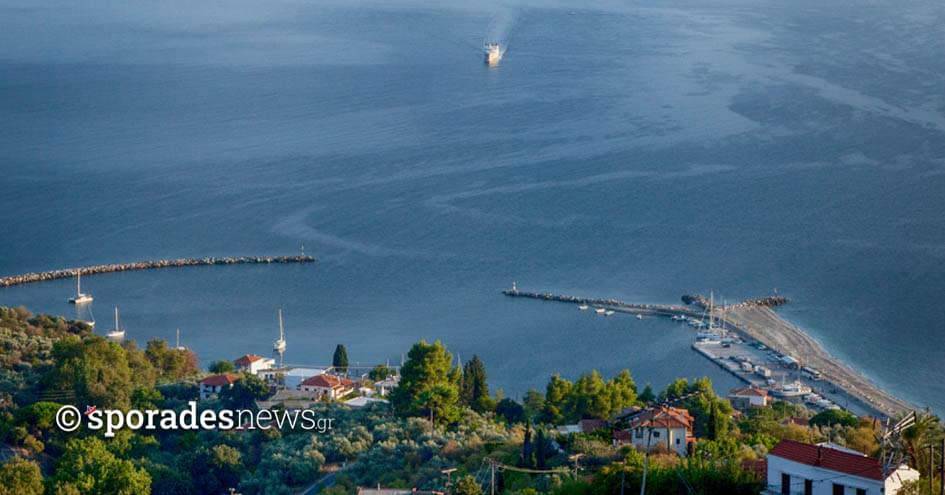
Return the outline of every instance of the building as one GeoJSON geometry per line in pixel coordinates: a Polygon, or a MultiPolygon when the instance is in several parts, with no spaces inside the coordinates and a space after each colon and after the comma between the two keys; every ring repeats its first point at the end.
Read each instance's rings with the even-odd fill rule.
{"type": "Polygon", "coordinates": [[[226,374],[211,375],[200,380],[199,385],[200,399],[207,400],[215,397],[225,388],[230,388],[240,378],[238,374],[230,373],[224,373],[226,374]]]}
{"type": "Polygon", "coordinates": [[[257,375],[260,371],[272,368],[276,362],[271,358],[266,358],[252,354],[247,354],[233,361],[237,369],[254,375],[257,375]]]}
{"type": "Polygon", "coordinates": [[[333,400],[338,399],[350,393],[354,390],[354,382],[349,379],[329,374],[320,374],[306,379],[299,384],[298,389],[304,392],[312,393],[313,397],[317,399],[328,399],[333,400]]]}
{"type": "Polygon", "coordinates": [[[919,480],[918,471],[903,465],[885,477],[879,460],[848,450],[840,450],[821,445],[815,445],[787,440],[783,440],[767,455],[767,494],[784,495],[896,495],[905,481],[919,480]]]}
{"type": "Polygon", "coordinates": [[[389,402],[387,400],[370,397],[361,396],[359,397],[353,398],[344,402],[345,405],[352,408],[359,408],[367,406],[368,404],[379,403],[387,404],[389,402]]]}
{"type": "Polygon", "coordinates": [[[310,377],[322,374],[327,372],[326,368],[285,367],[287,368],[272,368],[260,370],[257,375],[268,383],[279,386],[280,388],[293,389],[298,389],[301,382],[310,377]]]}
{"type": "Polygon", "coordinates": [[[771,400],[767,390],[750,386],[750,387],[732,389],[729,393],[728,398],[734,408],[740,410],[747,410],[754,407],[764,407],[770,404],[771,400]]]}
{"type": "Polygon", "coordinates": [[[623,433],[615,431],[614,442],[619,445],[631,444],[640,450],[650,450],[662,448],[668,451],[675,452],[681,456],[686,456],[694,443],[694,438],[692,433],[694,420],[686,409],[663,406],[655,408],[642,410],[625,418],[629,426],[623,433]]]}
{"type": "Polygon", "coordinates": [[[409,489],[403,488],[399,489],[385,488],[379,487],[375,488],[358,487],[357,492],[358,495],[445,495],[445,492],[419,490],[415,488],[409,489]]]}
{"type": "Polygon", "coordinates": [[[378,395],[383,397],[389,395],[397,386],[399,382],[399,376],[391,376],[379,381],[375,382],[374,385],[375,390],[378,395]]]}
{"type": "Polygon", "coordinates": [[[578,423],[581,432],[586,433],[591,433],[597,430],[607,428],[609,425],[607,421],[600,419],[581,419],[578,423]]]}

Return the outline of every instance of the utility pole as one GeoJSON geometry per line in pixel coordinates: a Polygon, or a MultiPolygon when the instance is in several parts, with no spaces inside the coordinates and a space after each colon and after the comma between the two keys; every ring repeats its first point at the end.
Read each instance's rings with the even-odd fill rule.
{"type": "Polygon", "coordinates": [[[490,483],[491,489],[491,495],[495,495],[496,491],[496,479],[495,474],[496,462],[490,458],[490,463],[491,479],[490,483]]]}
{"type": "Polygon", "coordinates": [[[941,442],[941,446],[940,453],[941,455],[939,469],[940,495],[945,495],[945,438],[943,438],[941,442]]]}

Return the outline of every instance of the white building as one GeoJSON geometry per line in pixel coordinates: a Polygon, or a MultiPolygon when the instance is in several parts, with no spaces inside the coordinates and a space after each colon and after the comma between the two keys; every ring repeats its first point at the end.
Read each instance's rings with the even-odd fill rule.
{"type": "Polygon", "coordinates": [[[386,396],[392,392],[394,388],[396,388],[399,382],[399,376],[392,376],[384,379],[385,380],[378,381],[374,383],[374,387],[378,395],[382,396],[386,396]]]}
{"type": "Polygon", "coordinates": [[[744,410],[754,407],[762,407],[766,406],[771,402],[767,390],[755,387],[733,388],[729,393],[728,398],[735,409],[744,410]]]}
{"type": "Polygon", "coordinates": [[[692,432],[693,419],[686,409],[664,406],[652,409],[645,409],[626,418],[630,428],[622,432],[615,432],[614,439],[615,443],[620,444],[630,443],[641,451],[662,449],[671,452],[675,452],[681,456],[686,456],[694,440],[692,432]]]}
{"type": "Polygon", "coordinates": [[[306,379],[299,384],[298,390],[311,393],[314,398],[319,399],[326,398],[332,400],[338,399],[350,393],[354,390],[354,382],[349,379],[329,374],[321,374],[306,379]]]}
{"type": "Polygon", "coordinates": [[[767,489],[765,493],[779,495],[897,495],[904,481],[919,480],[919,472],[904,465],[884,478],[879,460],[847,450],[840,450],[822,446],[784,440],[771,450],[767,457],[767,489]]]}
{"type": "Polygon", "coordinates": [[[237,370],[247,372],[256,376],[260,371],[273,368],[275,362],[273,358],[266,358],[252,354],[247,354],[233,361],[237,369],[237,370]]]}
{"type": "Polygon", "coordinates": [[[202,379],[199,384],[200,399],[205,400],[215,397],[225,388],[230,388],[235,382],[239,380],[239,375],[231,373],[212,375],[202,379]]]}

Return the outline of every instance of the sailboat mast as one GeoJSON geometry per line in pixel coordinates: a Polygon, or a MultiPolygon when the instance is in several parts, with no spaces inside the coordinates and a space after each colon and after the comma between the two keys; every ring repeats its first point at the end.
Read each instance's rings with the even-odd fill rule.
{"type": "Polygon", "coordinates": [[[77,287],[76,291],[77,297],[81,294],[81,271],[77,271],[77,287]]]}
{"type": "Polygon", "coordinates": [[[179,339],[180,333],[180,331],[178,327],[176,330],[176,348],[179,349],[180,347],[179,339]]]}
{"type": "Polygon", "coordinates": [[[118,330],[120,329],[119,324],[119,315],[118,308],[116,305],[115,310],[115,329],[118,330]]]}
{"type": "Polygon", "coordinates": [[[280,340],[284,340],[284,331],[283,322],[282,311],[280,308],[278,311],[279,322],[280,336],[280,340]]]}

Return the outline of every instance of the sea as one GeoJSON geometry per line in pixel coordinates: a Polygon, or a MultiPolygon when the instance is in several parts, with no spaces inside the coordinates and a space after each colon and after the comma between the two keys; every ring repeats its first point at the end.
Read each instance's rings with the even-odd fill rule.
{"type": "Polygon", "coordinates": [[[67,303],[75,281],[61,280],[0,289],[0,304],[97,321],[98,333],[112,327],[115,306],[131,339],[180,338],[205,363],[252,353],[269,355],[278,333],[277,309],[285,313],[286,364],[329,365],[335,345],[346,345],[352,365],[398,364],[413,342],[441,340],[459,361],[481,356],[493,390],[515,398],[557,373],[571,379],[596,368],[606,377],[628,367],[639,384],[660,388],[675,378],[709,376],[722,394],[738,381],[692,350],[693,330],[663,318],[601,317],[566,304],[506,298],[500,293],[515,282],[520,289],[655,303],[677,303],[684,293],[704,293],[729,302],[776,293],[792,300],[777,311],[822,342],[827,350],[915,406],[945,412],[945,167],[945,5],[938,1],[737,0],[509,1],[172,0],[0,1],[0,275],[144,259],[240,255],[313,254],[315,265],[222,266],[142,271],[84,277],[82,288],[96,299],[80,311],[67,303]],[[482,63],[484,41],[501,42],[506,54],[496,67],[482,63]]]}

